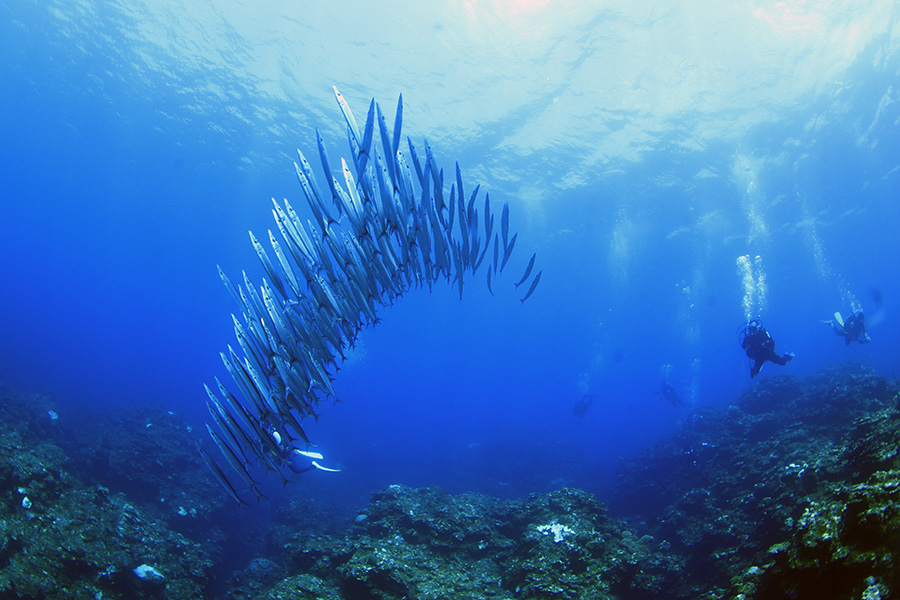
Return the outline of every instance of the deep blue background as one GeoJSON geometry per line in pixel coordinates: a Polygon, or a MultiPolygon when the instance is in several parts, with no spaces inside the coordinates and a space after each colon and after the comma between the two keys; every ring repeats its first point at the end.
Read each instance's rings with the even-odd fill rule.
{"type": "MultiPolygon", "coordinates": [[[[696,404],[726,405],[753,384],[736,339],[744,293],[735,260],[743,254],[761,255],[768,287],[761,315],[782,349],[798,354],[787,368],[767,366],[761,377],[784,373],[802,375],[843,360],[863,361],[892,376],[898,367],[900,117],[896,84],[900,53],[889,23],[863,32],[856,54],[837,72],[824,70],[809,88],[768,104],[766,94],[731,98],[730,108],[707,114],[705,96],[724,90],[698,90],[683,110],[663,114],[664,127],[651,118],[664,108],[653,104],[599,120],[570,115],[598,145],[615,131],[629,131],[620,157],[590,159],[581,140],[516,145],[546,107],[488,90],[440,105],[443,74],[408,73],[396,55],[361,65],[351,35],[318,13],[296,22],[278,13],[253,12],[253,21],[313,32],[329,26],[333,51],[296,38],[308,57],[285,51],[276,62],[298,97],[260,94],[266,80],[243,55],[265,54],[265,27],[257,41],[230,35],[226,17],[204,23],[221,45],[211,49],[182,26],[189,15],[101,2],[77,5],[0,1],[0,244],[0,382],[18,389],[54,393],[64,412],[159,402],[199,426],[205,419],[203,383],[227,376],[217,354],[233,341],[230,297],[217,278],[217,263],[235,280],[244,268],[258,282],[261,272],[246,232],[273,229],[269,198],[289,198],[298,209],[304,204],[290,164],[296,147],[315,155],[314,126],[322,128],[335,164],[346,143],[330,84],[338,84],[361,120],[372,95],[391,113],[401,91],[409,113],[405,133],[417,141],[427,134],[445,171],[458,159],[467,181],[489,191],[495,207],[508,201],[519,242],[510,270],[488,295],[481,272],[460,301],[454,289],[413,290],[365,334],[335,383],[343,404],[322,408],[322,418],[308,430],[341,475],[313,474],[308,485],[342,486],[357,495],[394,482],[514,494],[570,483],[601,490],[617,462],[673,429],[690,408],[673,408],[656,394],[666,364],[681,395],[696,404]],[[871,345],[847,347],[819,321],[848,308],[854,296],[870,317],[871,345]],[[534,250],[543,273],[541,287],[523,306],[512,286],[534,250]],[[587,391],[598,397],[583,423],[573,417],[571,406],[587,391]],[[314,68],[317,55],[351,65],[323,79],[314,68]],[[147,23],[172,32],[171,45],[144,34],[147,23]],[[428,121],[453,122],[456,106],[462,135],[428,121]],[[370,71],[378,86],[358,82],[354,69],[370,71]],[[700,133],[707,121],[722,131],[700,133]]],[[[562,72],[553,98],[578,97],[583,80],[562,72]]],[[[884,3],[874,3],[849,9],[851,15],[884,12],[884,3]]],[[[448,23],[437,32],[453,31],[452,1],[437,11],[448,23]]],[[[693,36],[682,15],[663,30],[693,36]]],[[[474,57],[460,78],[476,78],[485,65],[474,57]]],[[[604,30],[600,16],[570,34],[604,30]]],[[[544,68],[521,59],[525,73],[544,68]]],[[[389,45],[390,33],[371,34],[389,45]]]]}

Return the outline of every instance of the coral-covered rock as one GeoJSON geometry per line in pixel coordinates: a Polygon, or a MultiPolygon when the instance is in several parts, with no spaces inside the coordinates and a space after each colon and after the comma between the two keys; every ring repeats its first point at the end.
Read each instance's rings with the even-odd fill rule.
{"type": "Polygon", "coordinates": [[[57,443],[62,437],[51,403],[45,396],[23,396],[0,390],[4,400],[0,405],[0,597],[45,599],[94,598],[201,598],[206,592],[211,561],[198,544],[169,529],[158,518],[101,485],[85,484],[70,474],[72,462],[57,443]]]}
{"type": "Polygon", "coordinates": [[[144,515],[120,496],[110,495],[106,489],[98,486],[83,487],[75,485],[72,478],[62,475],[52,496],[32,480],[26,487],[16,488],[0,513],[0,596],[7,597],[60,599],[77,598],[196,598],[202,596],[211,564],[198,545],[144,515]],[[164,578],[141,578],[133,570],[144,564],[153,566],[164,578]],[[27,509],[21,501],[26,494],[31,501],[27,509]]]}
{"type": "Polygon", "coordinates": [[[1,389],[0,416],[0,598],[233,598],[237,600],[339,599],[679,599],[718,600],[888,598],[900,588],[900,386],[864,367],[843,365],[806,378],[778,377],[762,381],[726,410],[696,408],[676,434],[623,465],[609,502],[612,510],[588,492],[571,488],[507,500],[469,493],[450,495],[436,487],[417,489],[394,485],[373,494],[371,502],[346,524],[335,504],[295,495],[243,511],[238,518],[196,458],[196,437],[176,415],[154,408],[133,408],[80,425],[56,415],[51,398],[16,395],[1,389]]]}
{"type": "Polygon", "coordinates": [[[900,509],[900,495],[894,491],[900,439],[900,416],[897,409],[898,386],[860,365],[841,365],[805,379],[778,377],[760,383],[724,413],[706,409],[693,415],[683,431],[675,436],[689,452],[678,453],[677,445],[666,441],[649,450],[621,471],[611,505],[647,525],[648,531],[672,544],[672,548],[687,562],[685,572],[700,597],[771,598],[851,598],[896,588],[897,578],[890,567],[899,540],[893,532],[900,509]],[[666,501],[645,501],[662,496],[666,501]]]}
{"type": "Polygon", "coordinates": [[[414,489],[395,485],[373,495],[372,503],[356,518],[348,536],[339,541],[327,536],[298,536],[285,547],[295,567],[330,583],[347,598],[649,598],[677,598],[678,562],[649,538],[636,538],[622,523],[607,516],[605,507],[588,493],[570,488],[517,501],[504,501],[476,494],[449,495],[437,488],[414,489]]]}

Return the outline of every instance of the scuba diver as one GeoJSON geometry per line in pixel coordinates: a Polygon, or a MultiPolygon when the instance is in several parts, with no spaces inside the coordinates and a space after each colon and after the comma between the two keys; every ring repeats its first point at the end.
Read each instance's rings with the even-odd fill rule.
{"type": "Polygon", "coordinates": [[[315,461],[323,458],[322,454],[315,452],[304,451],[294,448],[290,452],[286,460],[291,471],[298,474],[306,472],[313,469],[316,469],[328,472],[340,472],[340,469],[327,468],[320,465],[315,461]]]}
{"type": "Polygon", "coordinates": [[[327,468],[320,465],[315,461],[323,459],[322,453],[299,450],[289,443],[282,441],[282,436],[273,426],[269,426],[268,431],[276,443],[281,459],[285,461],[289,469],[296,474],[304,473],[313,469],[316,469],[328,472],[340,472],[340,469],[327,468]]]}
{"type": "Polygon", "coordinates": [[[680,398],[675,388],[667,379],[662,380],[661,388],[655,393],[662,394],[663,398],[670,402],[675,407],[676,407],[686,404],[680,398]]]}
{"type": "Polygon", "coordinates": [[[580,400],[575,403],[572,410],[573,413],[580,421],[584,419],[592,403],[596,396],[593,394],[585,394],[580,400]]]}
{"type": "Polygon", "coordinates": [[[749,358],[754,361],[750,372],[751,378],[756,376],[767,361],[783,366],[795,357],[794,353],[788,353],[779,356],[775,351],[775,341],[757,318],[742,325],[740,333],[740,343],[749,358]]]}
{"type": "Polygon", "coordinates": [[[850,345],[851,341],[857,341],[861,344],[868,344],[871,340],[867,334],[865,324],[865,316],[862,310],[857,309],[843,321],[840,312],[834,313],[834,319],[829,321],[823,321],[831,326],[836,335],[844,337],[846,345],[850,345]]]}

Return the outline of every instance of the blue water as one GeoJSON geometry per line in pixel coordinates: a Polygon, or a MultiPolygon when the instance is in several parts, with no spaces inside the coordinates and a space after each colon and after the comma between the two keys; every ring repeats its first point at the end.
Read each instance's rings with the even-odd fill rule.
{"type": "Polygon", "coordinates": [[[844,360],[866,362],[888,376],[898,369],[900,118],[898,15],[892,1],[734,3],[712,9],[703,1],[660,8],[653,2],[578,3],[523,1],[412,3],[305,3],[50,1],[0,1],[0,382],[15,388],[55,394],[63,412],[161,403],[197,426],[206,420],[203,385],[228,376],[217,354],[233,343],[232,300],[218,278],[216,264],[237,281],[243,268],[257,282],[263,275],[246,232],[274,229],[270,197],[306,207],[291,164],[297,148],[315,156],[315,127],[322,132],[334,162],[347,153],[345,128],[330,86],[337,85],[361,121],[373,96],[392,114],[399,93],[404,99],[404,132],[418,144],[426,136],[446,173],[459,161],[467,185],[481,184],[497,207],[508,201],[519,242],[509,271],[488,294],[482,273],[467,283],[462,303],[454,289],[412,290],[363,335],[335,381],[341,405],[321,407],[322,417],[306,430],[340,474],[311,473],[303,482],[366,493],[390,482],[518,494],[570,483],[600,490],[622,456],[629,456],[674,429],[691,407],[674,408],[655,393],[665,375],[692,405],[726,405],[753,385],[735,334],[748,313],[762,318],[782,350],[798,355],[788,367],[766,366],[761,376],[803,375],[844,360]],[[847,346],[820,322],[854,302],[867,312],[872,344],[847,346]],[[541,286],[524,305],[513,285],[536,250],[541,286]],[[598,396],[583,422],[572,415],[572,405],[587,392],[598,396]],[[755,266],[746,282],[737,262],[745,254],[755,266]]]}

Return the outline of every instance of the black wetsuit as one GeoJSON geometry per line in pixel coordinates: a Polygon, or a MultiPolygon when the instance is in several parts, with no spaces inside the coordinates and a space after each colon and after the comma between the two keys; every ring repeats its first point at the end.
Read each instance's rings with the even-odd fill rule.
{"type": "Polygon", "coordinates": [[[755,362],[751,369],[751,377],[755,377],[760,371],[765,362],[769,361],[782,366],[786,365],[793,357],[791,354],[779,355],[775,352],[775,344],[774,340],[764,328],[760,327],[754,331],[749,331],[742,341],[742,347],[746,352],[747,356],[755,362]]]}
{"type": "Polygon", "coordinates": [[[573,414],[580,419],[578,420],[584,419],[595,397],[595,394],[585,394],[573,407],[573,414]]]}
{"type": "Polygon", "coordinates": [[[870,342],[866,332],[864,316],[860,313],[854,313],[848,317],[843,326],[843,333],[846,345],[848,345],[855,340],[863,344],[870,342]]]}
{"type": "Polygon", "coordinates": [[[658,394],[662,394],[664,398],[670,402],[674,407],[683,404],[678,395],[676,390],[672,384],[665,380],[663,380],[660,390],[657,391],[658,394]]]}

